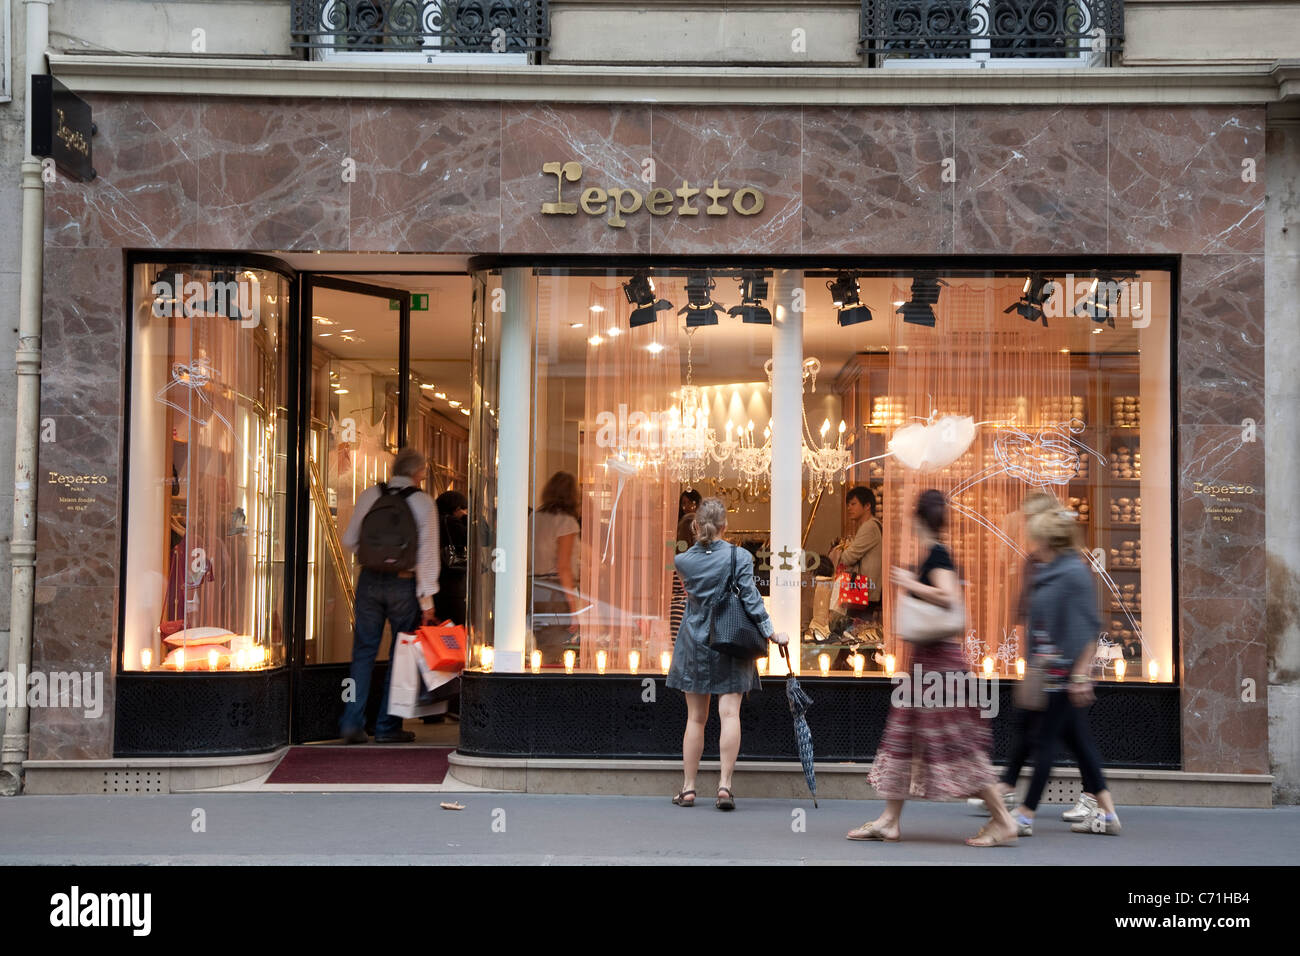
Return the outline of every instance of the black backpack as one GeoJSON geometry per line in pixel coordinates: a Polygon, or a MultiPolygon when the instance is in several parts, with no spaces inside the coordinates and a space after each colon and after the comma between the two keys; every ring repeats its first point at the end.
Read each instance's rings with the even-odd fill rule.
{"type": "Polygon", "coordinates": [[[414,487],[391,488],[385,483],[379,483],[380,497],[372,506],[362,521],[357,555],[361,566],[369,570],[384,573],[392,573],[411,570],[415,567],[418,555],[419,533],[413,513],[407,499],[418,490],[414,487]]]}

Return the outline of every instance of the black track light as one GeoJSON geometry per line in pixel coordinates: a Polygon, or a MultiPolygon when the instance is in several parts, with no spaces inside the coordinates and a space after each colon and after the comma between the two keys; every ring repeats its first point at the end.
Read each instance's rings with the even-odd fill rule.
{"type": "Polygon", "coordinates": [[[933,328],[937,324],[933,306],[938,303],[942,281],[935,276],[916,276],[913,280],[911,290],[911,301],[905,303],[896,310],[902,316],[904,322],[933,328]]]}
{"type": "Polygon", "coordinates": [[[629,325],[634,328],[656,322],[658,312],[671,310],[672,306],[666,300],[656,299],[653,280],[647,271],[642,271],[633,275],[631,279],[623,284],[623,289],[628,302],[635,307],[629,317],[629,325]]]}
{"type": "Polygon", "coordinates": [[[743,323],[772,325],[771,311],[762,304],[769,294],[769,284],[761,272],[745,272],[740,277],[742,303],[728,310],[728,315],[740,317],[743,323]]]}
{"type": "Polygon", "coordinates": [[[687,276],[686,289],[689,303],[677,313],[686,316],[686,326],[693,327],[718,324],[718,312],[724,308],[712,299],[712,292],[716,282],[707,271],[691,271],[687,276]]]}
{"type": "Polygon", "coordinates": [[[835,280],[827,282],[827,287],[830,292],[833,303],[836,307],[838,324],[842,327],[871,321],[873,317],[868,307],[861,303],[858,277],[850,273],[841,273],[835,280]]]}
{"type": "Polygon", "coordinates": [[[1017,313],[1023,318],[1031,322],[1041,321],[1044,327],[1048,327],[1044,307],[1058,289],[1057,283],[1048,279],[1041,273],[1032,273],[1026,277],[1021,299],[1004,310],[1004,314],[1017,313]]]}
{"type": "Polygon", "coordinates": [[[872,321],[872,315],[868,307],[864,305],[858,305],[838,310],[837,323],[842,327],[872,321]]]}

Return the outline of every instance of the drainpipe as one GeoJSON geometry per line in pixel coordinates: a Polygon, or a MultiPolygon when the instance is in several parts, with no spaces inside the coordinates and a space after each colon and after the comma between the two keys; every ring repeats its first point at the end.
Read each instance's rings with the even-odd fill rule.
{"type": "MultiPolygon", "coordinates": [[[[22,233],[18,347],[16,351],[17,379],[13,527],[11,546],[12,574],[10,636],[8,664],[12,679],[26,676],[30,669],[36,545],[36,476],[40,393],[44,207],[41,163],[31,153],[33,117],[32,75],[46,73],[50,0],[24,0],[26,29],[25,157],[21,163],[22,197],[22,233]]],[[[15,688],[15,705],[6,709],[3,740],[0,744],[0,795],[16,795],[22,789],[22,765],[28,754],[29,716],[26,704],[26,680],[15,688]]]]}

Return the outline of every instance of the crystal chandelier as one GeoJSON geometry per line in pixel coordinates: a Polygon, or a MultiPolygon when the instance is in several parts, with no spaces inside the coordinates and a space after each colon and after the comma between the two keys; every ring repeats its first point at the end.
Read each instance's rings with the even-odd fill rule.
{"type": "Polygon", "coordinates": [[[709,405],[705,393],[693,383],[693,327],[687,327],[687,370],[686,383],[680,391],[678,402],[668,412],[668,425],[663,441],[664,462],[670,479],[681,483],[694,484],[702,481],[710,464],[723,464],[739,447],[739,443],[732,439],[733,427],[728,421],[726,442],[719,443],[714,429],[709,426],[709,405]]]}

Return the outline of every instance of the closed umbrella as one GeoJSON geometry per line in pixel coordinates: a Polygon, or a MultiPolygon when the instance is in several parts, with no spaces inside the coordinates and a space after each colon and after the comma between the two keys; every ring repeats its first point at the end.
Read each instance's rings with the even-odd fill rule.
{"type": "Polygon", "coordinates": [[[787,647],[782,644],[781,652],[787,664],[788,676],[786,684],[786,697],[793,717],[795,737],[802,767],[806,781],[814,800],[814,808],[818,806],[816,796],[816,785],[812,736],[805,717],[806,710],[813,702],[800,685],[793,672],[787,647]]]}

